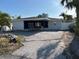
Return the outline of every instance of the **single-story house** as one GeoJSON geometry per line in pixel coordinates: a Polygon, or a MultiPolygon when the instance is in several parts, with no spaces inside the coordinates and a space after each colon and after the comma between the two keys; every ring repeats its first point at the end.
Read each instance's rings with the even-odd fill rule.
{"type": "Polygon", "coordinates": [[[62,19],[56,18],[48,18],[50,17],[44,18],[40,18],[32,17],[28,17],[28,18],[14,19],[13,22],[13,30],[65,30],[69,29],[69,27],[72,22],[68,22],[66,23],[62,22],[62,19]]]}

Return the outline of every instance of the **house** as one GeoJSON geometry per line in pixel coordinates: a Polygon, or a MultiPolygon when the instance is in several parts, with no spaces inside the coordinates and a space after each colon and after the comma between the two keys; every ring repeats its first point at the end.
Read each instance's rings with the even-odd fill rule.
{"type": "Polygon", "coordinates": [[[52,18],[46,17],[48,18],[42,18],[32,17],[28,17],[28,18],[14,19],[13,22],[13,30],[66,30],[70,28],[68,28],[71,23],[70,22],[68,23],[64,23],[63,24],[62,19],[56,18],[52,18]]]}

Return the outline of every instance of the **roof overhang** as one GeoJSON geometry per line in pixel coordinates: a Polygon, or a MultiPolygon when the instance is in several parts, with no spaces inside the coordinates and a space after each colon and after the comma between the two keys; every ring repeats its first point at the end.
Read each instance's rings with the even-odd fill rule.
{"type": "Polygon", "coordinates": [[[36,18],[32,19],[22,18],[20,19],[15,19],[12,21],[35,21],[46,20],[51,20],[48,18],[36,18]]]}

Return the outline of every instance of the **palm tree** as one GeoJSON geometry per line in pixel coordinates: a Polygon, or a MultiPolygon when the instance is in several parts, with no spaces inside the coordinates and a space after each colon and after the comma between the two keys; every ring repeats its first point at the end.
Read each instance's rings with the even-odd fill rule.
{"type": "Polygon", "coordinates": [[[6,13],[2,12],[0,12],[0,26],[4,26],[5,25],[10,26],[11,21],[11,17],[6,13]]]}
{"type": "Polygon", "coordinates": [[[67,7],[69,9],[76,8],[77,20],[78,23],[79,21],[79,0],[61,0],[61,4],[64,5],[66,6],[64,7],[67,7]]]}
{"type": "Polygon", "coordinates": [[[61,13],[60,16],[62,16],[64,20],[62,21],[69,21],[73,20],[72,15],[69,15],[65,13],[61,13]]]}
{"type": "Polygon", "coordinates": [[[76,33],[78,31],[79,34],[79,0],[61,0],[61,4],[68,8],[69,9],[76,8],[76,16],[77,14],[76,25],[77,30],[76,33]]]}
{"type": "Polygon", "coordinates": [[[62,16],[65,21],[66,19],[66,14],[64,13],[62,13],[58,16],[62,16]]]}

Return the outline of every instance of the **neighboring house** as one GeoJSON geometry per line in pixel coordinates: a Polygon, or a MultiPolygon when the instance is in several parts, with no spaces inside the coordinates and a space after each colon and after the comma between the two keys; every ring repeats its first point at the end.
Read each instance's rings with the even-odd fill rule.
{"type": "Polygon", "coordinates": [[[62,19],[54,18],[38,18],[34,17],[30,17],[28,18],[14,19],[13,22],[13,30],[65,30],[69,29],[69,27],[71,23],[71,22],[66,23],[62,22],[62,19]]]}

